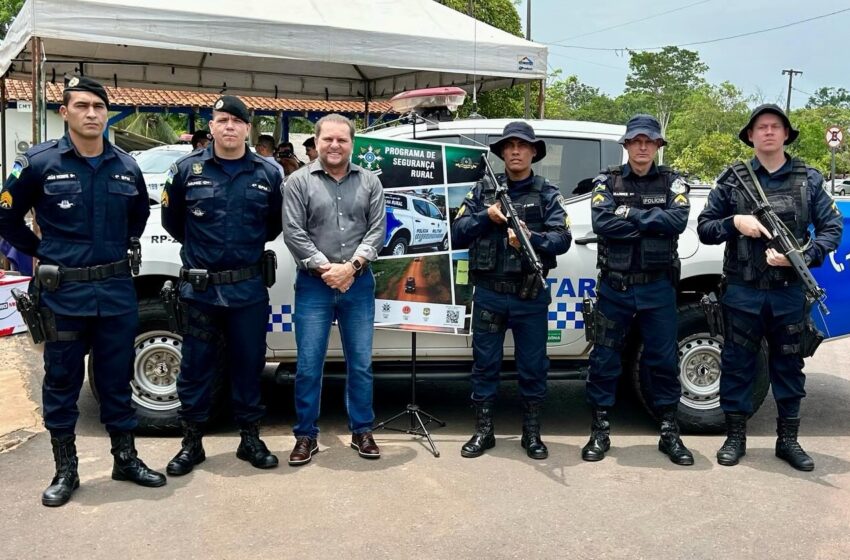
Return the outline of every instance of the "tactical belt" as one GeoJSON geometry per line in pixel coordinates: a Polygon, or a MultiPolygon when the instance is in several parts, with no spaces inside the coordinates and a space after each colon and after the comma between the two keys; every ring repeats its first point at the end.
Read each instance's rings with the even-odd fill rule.
{"type": "Polygon", "coordinates": [[[70,268],[60,267],[61,279],[62,282],[84,282],[101,280],[130,272],[130,265],[129,260],[125,259],[111,263],[92,267],[74,268],[70,268]]]}
{"type": "Polygon", "coordinates": [[[742,279],[732,276],[728,276],[727,279],[728,284],[744,286],[761,290],[768,290],[785,288],[791,286],[799,285],[801,283],[798,277],[772,280],[764,277],[759,278],[757,281],[748,282],[742,279]]]}
{"type": "MultiPolygon", "coordinates": [[[[261,275],[262,269],[261,264],[255,264],[241,269],[220,271],[221,272],[206,272],[207,282],[214,284],[232,284],[253,278],[261,275]]],[[[192,282],[192,276],[189,269],[181,268],[180,274],[180,278],[185,281],[192,282]]]]}
{"type": "Polygon", "coordinates": [[[488,289],[497,293],[506,294],[517,294],[520,290],[522,286],[521,281],[497,280],[478,277],[474,281],[474,285],[483,288],[488,289]]]}
{"type": "Polygon", "coordinates": [[[612,287],[623,290],[632,285],[647,284],[664,278],[668,278],[670,274],[665,270],[660,271],[633,273],[622,273],[610,271],[603,272],[602,278],[607,280],[612,287]]]}

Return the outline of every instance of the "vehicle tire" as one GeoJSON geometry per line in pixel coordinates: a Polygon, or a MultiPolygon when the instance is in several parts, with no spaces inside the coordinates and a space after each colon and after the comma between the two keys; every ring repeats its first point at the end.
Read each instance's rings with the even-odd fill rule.
{"type": "Polygon", "coordinates": [[[407,236],[403,234],[396,234],[392,239],[384,251],[383,254],[395,256],[401,256],[408,253],[409,240],[407,236]]]}
{"type": "MultiPolygon", "coordinates": [[[[725,417],[719,403],[720,359],[724,339],[719,336],[711,337],[705,316],[699,304],[691,303],[678,307],[678,341],[679,375],[682,386],[682,395],[679,405],[679,422],[683,431],[694,433],[719,433],[725,431],[725,417]]],[[[757,411],[762,404],[769,390],[768,351],[766,342],[762,340],[762,347],[757,360],[757,374],[753,392],[753,411],[757,411]]],[[[636,393],[643,406],[654,416],[647,381],[639,366],[643,344],[639,344],[630,366],[631,376],[636,393]]]]}
{"type": "Polygon", "coordinates": [[[448,233],[444,238],[440,244],[439,249],[439,250],[444,251],[448,251],[449,247],[448,233]]]}
{"type": "MultiPolygon", "coordinates": [[[[138,420],[138,428],[139,432],[156,433],[179,431],[178,410],[180,406],[176,386],[177,377],[179,373],[182,355],[182,336],[169,331],[167,319],[161,301],[156,297],[139,300],[139,331],[135,341],[135,357],[133,365],[133,377],[131,381],[132,399],[138,420]]],[[[219,374],[213,387],[213,415],[218,411],[224,387],[224,376],[219,374]]],[[[98,398],[94,380],[93,360],[88,359],[89,384],[94,396],[98,398]]],[[[222,364],[224,360],[218,359],[215,363],[222,364]]]]}

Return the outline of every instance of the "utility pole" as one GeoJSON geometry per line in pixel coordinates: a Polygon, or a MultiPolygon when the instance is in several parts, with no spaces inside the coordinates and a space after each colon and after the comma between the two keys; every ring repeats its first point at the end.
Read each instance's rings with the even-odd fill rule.
{"type": "MultiPolygon", "coordinates": [[[[530,109],[531,82],[526,82],[525,93],[524,118],[529,119],[531,118],[530,109]]],[[[531,41],[531,4],[532,0],[526,0],[527,5],[526,22],[526,39],[531,41]]]]}
{"type": "Polygon", "coordinates": [[[804,72],[798,70],[790,69],[782,69],[782,75],[788,75],[789,79],[788,84],[787,96],[786,107],[786,114],[790,114],[790,106],[793,77],[796,75],[800,75],[804,72]]]}

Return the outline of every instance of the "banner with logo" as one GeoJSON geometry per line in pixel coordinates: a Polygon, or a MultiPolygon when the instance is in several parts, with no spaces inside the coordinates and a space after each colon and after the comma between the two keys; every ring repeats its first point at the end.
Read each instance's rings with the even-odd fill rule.
{"type": "Polygon", "coordinates": [[[481,158],[487,152],[486,148],[442,144],[420,141],[377,138],[366,136],[355,137],[352,161],[377,175],[384,187],[387,217],[387,231],[383,249],[373,268],[376,280],[376,326],[381,328],[468,335],[470,327],[472,288],[468,282],[466,250],[451,250],[451,225],[462,200],[483,173],[481,158]]]}

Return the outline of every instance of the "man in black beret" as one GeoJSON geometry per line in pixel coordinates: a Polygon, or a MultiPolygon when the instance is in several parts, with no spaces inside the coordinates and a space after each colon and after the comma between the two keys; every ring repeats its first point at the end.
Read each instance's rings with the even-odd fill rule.
{"type": "Polygon", "coordinates": [[[222,96],[214,103],[210,125],[213,140],[210,145],[179,160],[172,168],[164,186],[161,208],[163,226],[182,246],[180,299],[187,304],[188,326],[184,334],[182,362],[177,387],[181,405],[179,413],[184,437],[180,450],[167,466],[167,473],[174,476],[185,475],[206,458],[201,438],[210,415],[213,387],[219,376],[229,380],[233,414],[239,426],[241,439],[236,456],[258,468],[274,468],[279,462],[259,437],[260,421],[265,414],[260,399],[260,375],[265,364],[265,339],[269,308],[268,288],[272,282],[272,256],[264,254],[265,244],[281,234],[282,175],[274,165],[248,149],[246,141],[250,134],[250,114],[244,103],[235,96],[222,96]]]}
{"type": "Polygon", "coordinates": [[[756,207],[745,194],[745,190],[770,203],[802,249],[803,260],[809,268],[821,265],[828,254],[836,249],[842,237],[843,220],[818,171],[786,153],[784,147],[795,141],[799,134],[781,108],[772,103],[756,107],[739,134],[739,139],[754,150],[754,157],[747,162],[736,162],[720,175],[698,220],[699,238],[705,244],[725,244],[723,268],[725,288],[721,298],[726,328],[721,357],[720,404],[725,413],[727,438],[717,453],[718,464],[735,466],[746,453],[746,422],[753,412],[752,396],[764,339],[767,343],[769,376],[778,411],[775,455],[800,471],[813,471],[814,462],[797,441],[805,379],[803,358],[813,355],[817,334],[809,317],[812,305],[787,257],[770,244],[771,234],[753,213],[756,207]]]}
{"type": "Polygon", "coordinates": [[[89,353],[93,366],[93,379],[100,402],[101,419],[110,435],[114,460],[112,478],[151,487],[166,485],[165,475],[152,471],[137,457],[133,432],[138,425],[131,398],[135,338],[138,330],[138,306],[127,253],[132,239],[142,236],[150,211],[143,174],[133,158],[103,137],[108,117],[109,99],[102,85],[86,77],[72,77],[67,84],[59,112],[69,128],[64,137],[34,146],[17,158],[0,195],[0,235],[19,250],[40,259],[30,291],[45,331],[43,398],[44,423],[50,433],[56,467],[55,477],[41,496],[44,506],[62,506],[80,484],[74,431],[79,414],[77,401],[84,378],[84,357],[89,353]],[[38,238],[26,225],[25,215],[33,208],[42,236],[38,238]]]}
{"type": "Polygon", "coordinates": [[[302,145],[305,149],[307,157],[309,158],[309,162],[311,162],[318,158],[318,154],[315,143],[315,137],[311,136],[302,143],[302,145]]]}

